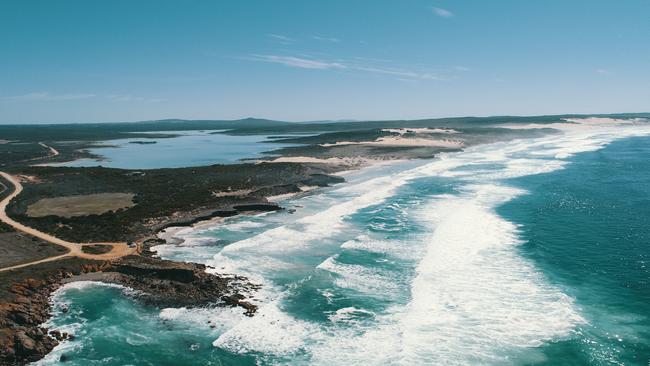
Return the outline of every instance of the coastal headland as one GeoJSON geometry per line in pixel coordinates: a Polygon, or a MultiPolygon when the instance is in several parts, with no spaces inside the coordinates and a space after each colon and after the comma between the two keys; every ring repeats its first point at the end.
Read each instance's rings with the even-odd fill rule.
{"type": "MultiPolygon", "coordinates": [[[[0,126],[0,246],[2,257],[0,265],[0,364],[25,364],[42,358],[58,344],[76,336],[45,328],[44,323],[52,316],[51,293],[65,284],[76,281],[97,281],[121,285],[134,290],[129,295],[148,305],[160,307],[190,307],[219,306],[238,307],[248,316],[254,316],[257,307],[247,300],[259,286],[240,276],[207,273],[205,266],[193,263],[180,263],[159,258],[149,248],[165,242],[157,234],[164,229],[176,226],[189,226],[215,218],[284,209],[276,200],[280,197],[307,194],[314,187],[327,187],[345,181],[337,173],[381,162],[432,158],[480,144],[558,133],[551,124],[585,116],[520,117],[453,118],[410,121],[381,121],[295,124],[286,122],[251,119],[236,121],[191,121],[173,120],[129,123],[31,126],[0,126]],[[134,138],[136,146],[153,147],[157,139],[173,139],[183,130],[209,130],[226,135],[269,135],[269,154],[260,159],[229,164],[190,166],[180,168],[128,169],[101,167],[102,157],[89,152],[89,148],[110,144],[110,140],[134,138]],[[96,159],[98,167],[70,167],[65,164],[78,159],[96,159]],[[504,125],[539,124],[537,128],[515,129],[504,125]],[[292,144],[274,150],[274,143],[292,144]]],[[[648,118],[645,114],[608,116],[616,118],[648,118]]]]}

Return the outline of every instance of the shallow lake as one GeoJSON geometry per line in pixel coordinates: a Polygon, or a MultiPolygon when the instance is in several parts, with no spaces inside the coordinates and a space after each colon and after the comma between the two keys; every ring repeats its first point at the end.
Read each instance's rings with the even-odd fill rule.
{"type": "Polygon", "coordinates": [[[230,164],[237,163],[244,159],[252,159],[269,155],[261,153],[290,145],[289,144],[267,143],[272,141],[265,135],[233,136],[221,134],[214,131],[165,131],[178,136],[171,138],[134,138],[114,140],[100,142],[97,147],[89,149],[91,153],[102,157],[102,160],[88,159],[82,159],[57,165],[63,166],[82,167],[101,166],[115,168],[136,169],[175,168],[179,167],[202,166],[217,164],[230,164]]]}

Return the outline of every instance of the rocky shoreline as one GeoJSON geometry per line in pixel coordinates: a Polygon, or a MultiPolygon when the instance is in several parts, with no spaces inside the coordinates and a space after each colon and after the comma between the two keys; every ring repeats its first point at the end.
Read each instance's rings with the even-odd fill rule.
{"type": "Polygon", "coordinates": [[[205,272],[206,267],[200,264],[175,262],[143,256],[128,256],[112,262],[102,262],[82,260],[69,260],[49,268],[33,268],[31,273],[23,273],[24,278],[12,284],[3,296],[6,300],[0,303],[0,365],[21,365],[41,359],[62,341],[72,339],[74,335],[48,329],[43,325],[52,315],[51,294],[66,283],[85,280],[119,284],[136,290],[130,296],[148,305],[159,307],[175,306],[196,307],[204,306],[241,307],[245,315],[252,316],[258,308],[245,300],[258,286],[239,276],[217,276],[205,272]]]}
{"type": "MultiPolygon", "coordinates": [[[[264,187],[246,195],[235,204],[219,205],[210,209],[204,208],[162,217],[147,223],[148,230],[156,234],[146,236],[140,240],[139,255],[128,256],[109,262],[103,262],[74,258],[40,264],[0,274],[0,293],[2,297],[0,304],[0,365],[22,365],[42,359],[61,342],[73,339],[75,335],[49,329],[44,325],[52,316],[51,294],[65,284],[80,281],[94,281],[121,285],[133,289],[127,295],[147,305],[158,307],[202,307],[206,306],[241,307],[244,315],[253,316],[258,307],[245,300],[260,287],[243,277],[234,275],[215,275],[207,273],[204,265],[193,263],[177,262],[160,259],[149,248],[166,242],[157,235],[168,227],[191,226],[211,220],[245,214],[283,210],[281,206],[268,201],[266,197],[274,195],[303,192],[297,184],[284,185],[264,187]]],[[[321,187],[341,182],[342,178],[319,174],[314,174],[302,183],[321,187]]],[[[100,251],[104,248],[88,248],[92,251],[100,251]]]]}

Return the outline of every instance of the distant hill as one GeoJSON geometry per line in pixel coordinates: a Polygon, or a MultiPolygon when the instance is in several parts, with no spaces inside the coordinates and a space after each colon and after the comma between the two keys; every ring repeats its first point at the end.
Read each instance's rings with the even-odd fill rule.
{"type": "Polygon", "coordinates": [[[157,129],[154,131],[172,131],[179,128],[182,130],[214,130],[244,128],[271,128],[279,126],[289,126],[294,123],[267,119],[251,118],[247,118],[236,120],[196,120],[170,119],[124,123],[116,123],[110,124],[123,131],[153,131],[152,128],[157,129]]]}
{"type": "Polygon", "coordinates": [[[194,120],[172,119],[132,122],[81,123],[30,125],[0,125],[0,138],[7,140],[31,141],[66,140],[86,141],[115,139],[131,137],[152,137],[148,134],[133,134],[139,132],[162,132],[196,130],[216,130],[277,128],[292,125],[292,123],[287,122],[253,118],[248,118],[237,120],[194,120]]]}
{"type": "Polygon", "coordinates": [[[254,118],[234,120],[194,120],[172,119],[132,122],[87,123],[30,125],[0,125],[0,139],[26,141],[95,141],[134,137],[140,138],[173,136],[172,131],[205,130],[226,130],[228,134],[237,134],[241,135],[252,134],[320,133],[327,132],[355,131],[394,127],[476,127],[507,123],[547,123],[558,122],[565,118],[596,117],[625,118],[650,118],[650,113],[623,113],[619,114],[601,114],[583,115],[575,114],[536,116],[459,117],[413,120],[359,121],[315,121],[298,123],[254,118]],[[161,132],[157,136],[149,132],[161,132]]]}
{"type": "Polygon", "coordinates": [[[458,117],[427,119],[411,120],[359,121],[340,122],[336,121],[303,123],[274,126],[246,127],[240,127],[227,132],[229,134],[271,134],[294,133],[311,133],[355,131],[384,128],[404,128],[447,127],[488,127],[494,125],[508,123],[553,123],[568,118],[606,117],[611,118],[650,118],[650,113],[620,113],[618,114],[598,114],[586,115],[576,114],[529,116],[502,116],[480,117],[458,117]]]}

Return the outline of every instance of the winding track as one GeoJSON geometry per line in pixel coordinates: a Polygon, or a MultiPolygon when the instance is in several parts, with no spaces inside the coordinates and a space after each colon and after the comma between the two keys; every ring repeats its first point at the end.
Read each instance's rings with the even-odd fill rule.
{"type": "Polygon", "coordinates": [[[39,142],[39,145],[49,150],[50,154],[44,158],[57,156],[60,155],[59,151],[52,147],[43,143],[44,142],[39,142]]]}
{"type": "Polygon", "coordinates": [[[68,257],[77,257],[86,259],[103,260],[110,260],[119,258],[128,255],[137,253],[137,248],[131,248],[125,243],[75,243],[66,241],[22,224],[9,217],[6,212],[6,208],[10,201],[21,193],[23,189],[19,179],[5,172],[0,172],[1,176],[14,185],[14,191],[6,197],[0,203],[0,220],[17,230],[39,238],[48,242],[65,247],[68,251],[68,253],[35,261],[12,266],[0,268],[0,272],[33,265],[45,262],[53,261],[68,257]],[[82,247],[89,245],[108,245],[112,247],[111,251],[103,254],[91,254],[82,252],[82,247]]]}

